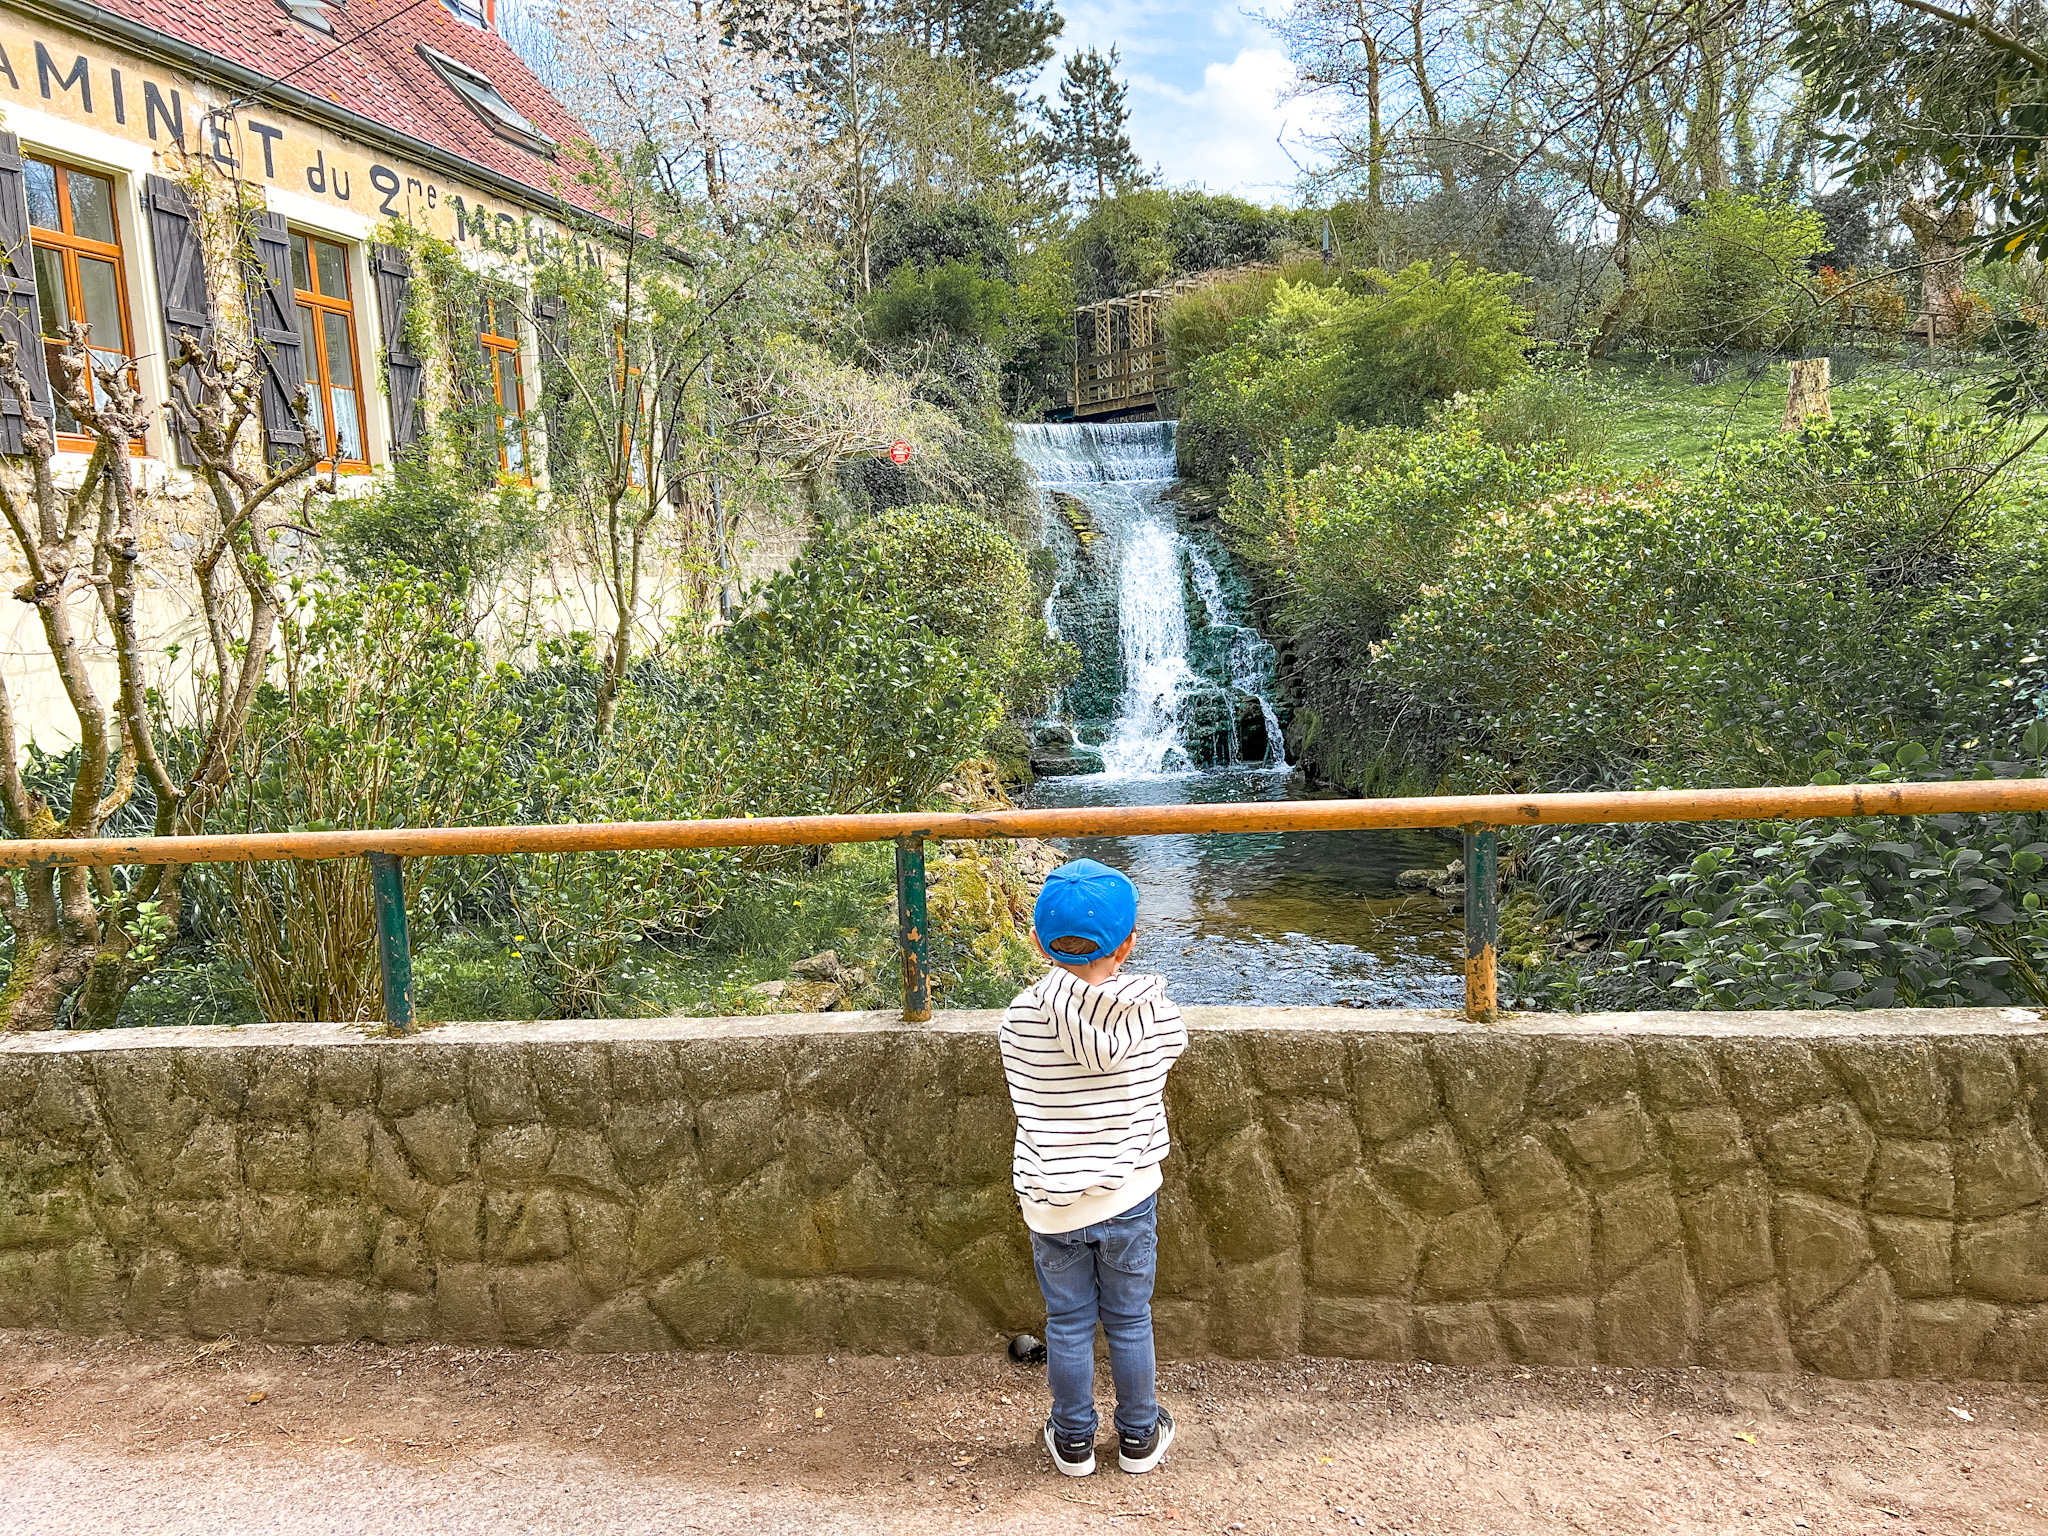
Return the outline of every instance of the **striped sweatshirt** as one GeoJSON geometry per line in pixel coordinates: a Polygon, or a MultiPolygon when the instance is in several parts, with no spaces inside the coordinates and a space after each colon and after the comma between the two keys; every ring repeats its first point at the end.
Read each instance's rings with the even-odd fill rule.
{"type": "Polygon", "coordinates": [[[1031,1229],[1050,1234],[1072,1231],[1117,1216],[1141,1203],[1161,1186],[1160,1166],[1170,1147],[1163,1092],[1167,1071],[1188,1045],[1180,1010],[1164,996],[1165,980],[1159,976],[1127,975],[1094,986],[1057,966],[1010,1004],[998,1039],[1017,1122],[1012,1174],[1025,1222],[1031,1229]]]}

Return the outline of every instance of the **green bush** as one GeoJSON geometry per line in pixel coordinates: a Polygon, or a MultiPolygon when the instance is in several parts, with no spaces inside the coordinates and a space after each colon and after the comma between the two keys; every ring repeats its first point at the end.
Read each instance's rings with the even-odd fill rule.
{"type": "Polygon", "coordinates": [[[537,543],[540,519],[531,488],[512,481],[481,491],[471,473],[422,451],[404,456],[364,493],[334,499],[324,516],[322,552],[357,583],[370,584],[406,571],[422,574],[461,594],[474,584],[488,585],[515,555],[537,543]]]}
{"type": "Polygon", "coordinates": [[[985,275],[978,261],[953,260],[927,270],[909,263],[896,267],[885,284],[870,295],[866,307],[868,331],[879,340],[890,341],[944,334],[990,344],[1002,335],[1016,298],[1009,284],[985,275]]]}
{"type": "Polygon", "coordinates": [[[1369,297],[1335,321],[1340,359],[1332,376],[1337,413],[1354,422],[1416,422],[1431,402],[1495,388],[1527,369],[1527,315],[1513,300],[1520,278],[1478,271],[1453,258],[1441,271],[1422,261],[1391,275],[1373,269],[1358,276],[1369,297]]]}
{"type": "Polygon", "coordinates": [[[1814,332],[1821,318],[1808,260],[1830,249],[1820,214],[1769,198],[1715,191],[1700,198],[1681,219],[1655,239],[1633,275],[1639,306],[1637,326],[1646,344],[1660,348],[1698,348],[1776,351],[1799,345],[1814,332]]]}
{"type": "Polygon", "coordinates": [[[1266,307],[1232,326],[1232,343],[1195,361],[1183,386],[1177,448],[1182,474],[1205,483],[1221,485],[1234,468],[1253,469],[1288,443],[1298,463],[1318,463],[1333,440],[1340,419],[1335,408],[1334,381],[1341,364],[1339,322],[1360,302],[1338,288],[1276,281],[1266,307]]]}

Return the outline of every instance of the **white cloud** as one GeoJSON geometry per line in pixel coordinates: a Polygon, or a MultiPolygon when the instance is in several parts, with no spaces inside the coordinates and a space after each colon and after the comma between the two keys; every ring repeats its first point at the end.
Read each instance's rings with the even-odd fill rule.
{"type": "Polygon", "coordinates": [[[1199,88],[1186,91],[1144,72],[1131,76],[1131,134],[1136,150],[1149,166],[1156,163],[1169,183],[1199,185],[1270,200],[1290,194],[1301,166],[1315,159],[1308,141],[1322,125],[1326,114],[1315,102],[1280,100],[1295,76],[1286,55],[1272,47],[1245,47],[1229,62],[1207,62],[1199,88]]]}

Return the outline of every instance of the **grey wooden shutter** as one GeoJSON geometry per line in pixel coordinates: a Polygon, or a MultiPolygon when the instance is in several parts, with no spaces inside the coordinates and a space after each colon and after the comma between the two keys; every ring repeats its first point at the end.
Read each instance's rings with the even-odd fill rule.
{"type": "Polygon", "coordinates": [[[176,382],[181,377],[195,400],[202,399],[201,380],[196,368],[178,366],[181,338],[192,337],[204,348],[213,336],[213,316],[198,216],[184,186],[154,174],[145,180],[145,199],[149,214],[155,271],[166,342],[166,365],[174,380],[169,415],[181,459],[189,465],[199,462],[191,436],[193,424],[179,397],[176,382]]]}
{"type": "Polygon", "coordinates": [[[536,295],[532,308],[536,332],[539,378],[535,381],[538,405],[546,433],[548,471],[551,479],[565,473],[569,463],[566,407],[570,396],[566,367],[566,351],[568,344],[568,303],[560,294],[536,295]]]}
{"type": "MultiPolygon", "coordinates": [[[[0,337],[16,344],[18,365],[27,383],[32,405],[47,420],[53,417],[46,356],[42,338],[22,162],[17,135],[0,132],[0,337]]],[[[19,454],[24,451],[22,410],[12,391],[0,387],[0,454],[19,454]]]]}
{"type": "MultiPolygon", "coordinates": [[[[283,215],[267,212],[257,215],[252,229],[253,261],[246,274],[249,299],[263,367],[260,402],[269,461],[275,466],[294,462],[309,450],[299,411],[305,395],[306,379],[301,335],[298,328],[290,258],[290,239],[283,215]]],[[[324,457],[324,445],[315,445],[315,457],[324,457]]]]}
{"type": "Polygon", "coordinates": [[[418,442],[424,429],[423,388],[423,360],[412,348],[408,325],[412,304],[411,291],[414,275],[409,258],[401,248],[374,244],[371,253],[385,353],[385,368],[393,451],[403,451],[418,442]]]}

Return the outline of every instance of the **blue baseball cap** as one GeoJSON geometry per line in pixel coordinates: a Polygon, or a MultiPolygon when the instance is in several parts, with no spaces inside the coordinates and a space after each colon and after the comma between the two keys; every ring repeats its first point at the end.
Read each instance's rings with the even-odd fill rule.
{"type": "Polygon", "coordinates": [[[1133,883],[1123,873],[1091,859],[1080,859],[1058,867],[1048,876],[1035,904],[1033,925],[1041,943],[1059,964],[1085,965],[1114,952],[1135,930],[1137,894],[1133,883]],[[1070,953],[1052,949],[1055,939],[1076,938],[1091,941],[1095,947],[1084,953],[1070,953]]]}

